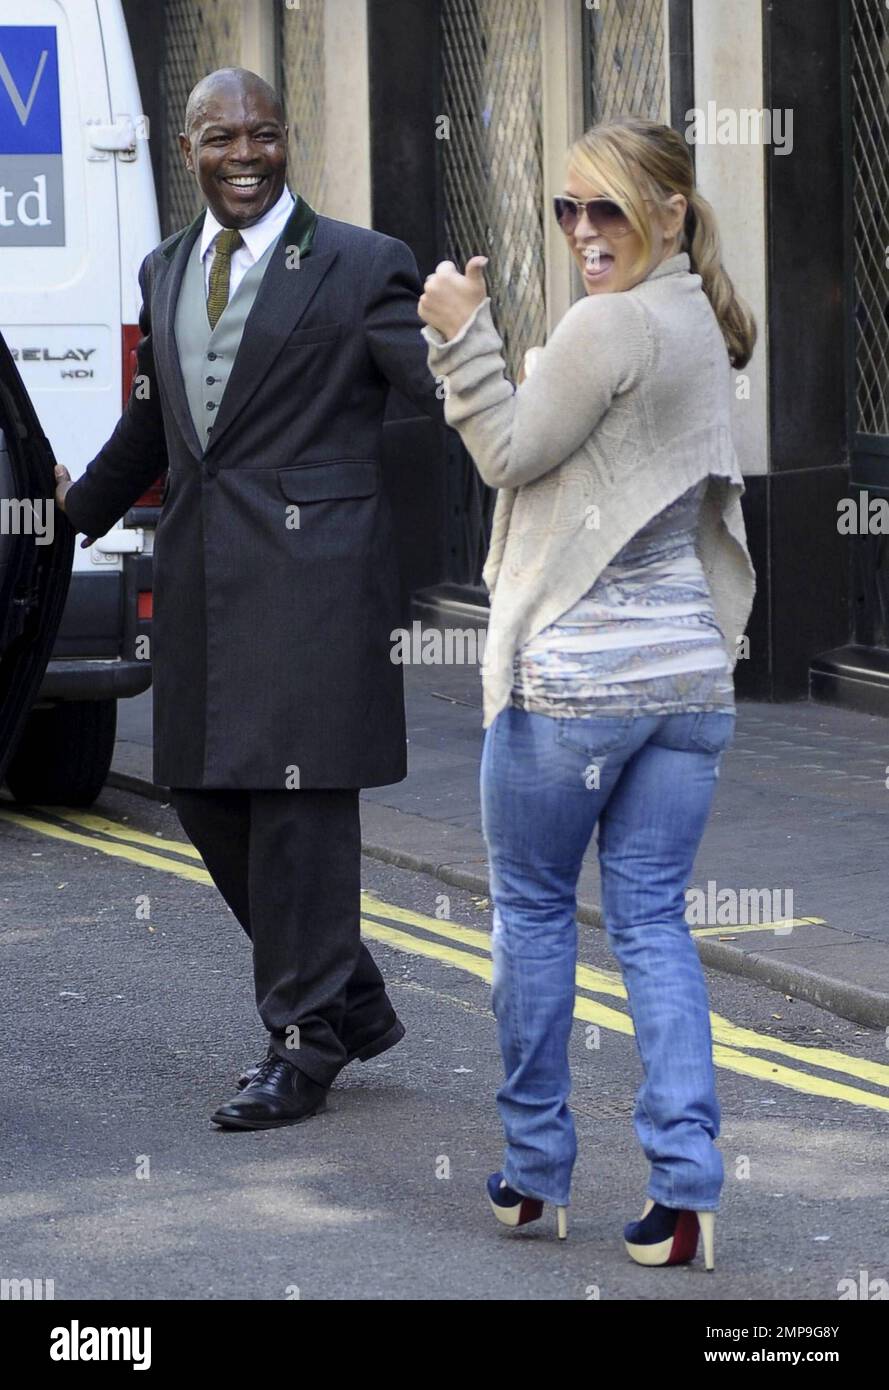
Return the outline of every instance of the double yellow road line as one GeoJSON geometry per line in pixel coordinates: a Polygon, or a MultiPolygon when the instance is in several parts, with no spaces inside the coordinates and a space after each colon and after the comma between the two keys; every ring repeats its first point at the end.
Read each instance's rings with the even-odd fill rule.
{"type": "MultiPolygon", "coordinates": [[[[889,1065],[829,1049],[792,1043],[736,1024],[718,1014],[711,1013],[715,1065],[732,1072],[804,1093],[889,1113],[889,1065]],[[860,1081],[872,1089],[849,1083],[860,1081]]],[[[208,885],[213,883],[196,849],[187,842],[167,839],[94,814],[58,807],[36,807],[34,815],[13,809],[11,802],[0,802],[0,815],[6,822],[47,837],[88,848],[130,863],[208,885]]],[[[366,892],[362,896],[362,931],[365,936],[402,952],[435,960],[490,983],[491,976],[490,937],[487,933],[387,903],[366,892]]],[[[626,1002],[626,992],[617,974],[578,964],[575,1018],[608,1031],[632,1036],[634,1026],[626,1009],[601,1002],[602,998],[626,1002]]]]}

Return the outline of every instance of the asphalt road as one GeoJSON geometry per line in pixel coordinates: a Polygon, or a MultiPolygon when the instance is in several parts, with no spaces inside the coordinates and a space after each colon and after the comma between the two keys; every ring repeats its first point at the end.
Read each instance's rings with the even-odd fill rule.
{"type": "Polygon", "coordinates": [[[501,1137],[494,1102],[500,1068],[488,990],[490,905],[435,880],[365,859],[366,931],[408,1031],[404,1043],[384,1057],[347,1069],[334,1088],[326,1114],[297,1127],[262,1133],[221,1133],[208,1120],[242,1068],[265,1050],[252,999],[249,944],[185,841],[171,808],[109,789],[90,814],[0,808],[0,1000],[4,1029],[0,1159],[0,1277],[53,1280],[55,1299],[182,1299],[837,1300],[854,1285],[872,1298],[889,1278],[889,1038],[737,977],[710,973],[727,1180],[716,1230],[716,1269],[643,1270],[622,1250],[621,1227],[641,1210],[646,1172],[630,1119],[640,1069],[614,964],[602,933],[585,927],[573,1049],[574,1107],[580,1144],[567,1243],[556,1244],[553,1217],[516,1234],[497,1229],[485,1206],[484,1179],[501,1161],[501,1137]]]}

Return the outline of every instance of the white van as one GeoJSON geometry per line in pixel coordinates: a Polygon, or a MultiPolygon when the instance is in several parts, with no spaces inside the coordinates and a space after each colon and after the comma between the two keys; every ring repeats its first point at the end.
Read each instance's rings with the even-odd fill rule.
{"type": "MultiPolygon", "coordinates": [[[[113,430],[129,393],[134,368],[140,303],[137,273],[144,256],[161,241],[147,135],[121,0],[0,0],[0,329],[56,457],[76,479],[113,430]]],[[[113,753],[117,698],[139,694],[150,685],[151,551],[166,458],[158,459],[158,482],[115,528],[88,550],[77,545],[67,601],[53,652],[38,697],[6,774],[10,789],[20,800],[89,804],[104,784],[113,753]]]]}

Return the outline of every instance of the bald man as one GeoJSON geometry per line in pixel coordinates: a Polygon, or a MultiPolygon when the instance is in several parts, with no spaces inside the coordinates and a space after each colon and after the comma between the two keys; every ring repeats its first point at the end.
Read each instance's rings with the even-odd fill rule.
{"type": "Polygon", "coordinates": [[[393,386],[437,422],[443,418],[417,315],[420,282],[414,257],[403,242],[320,215],[287,186],[287,133],[279,97],[258,75],[239,69],[223,69],[201,80],[189,98],[180,145],[207,206],[193,223],[149,254],[140,273],[143,302],[136,388],[113,435],[76,483],[60,468],[56,500],[88,544],[109,530],[164,469],[168,470],[154,550],[153,682],[155,783],[169,787],[181,823],[252,943],[257,1007],[270,1037],[267,1055],[211,1117],[223,1129],[259,1129],[296,1123],[324,1109],[326,1092],[343,1066],[393,1047],[405,1033],[359,931],[360,861],[359,788],[399,782],[407,773],[401,667],[391,659],[390,635],[400,622],[395,536],[380,470],[383,416],[393,386]]]}

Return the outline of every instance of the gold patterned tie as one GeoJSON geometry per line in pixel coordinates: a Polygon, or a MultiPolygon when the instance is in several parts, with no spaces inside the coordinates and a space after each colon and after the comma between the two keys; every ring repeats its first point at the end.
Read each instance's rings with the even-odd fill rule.
{"type": "Polygon", "coordinates": [[[214,243],[214,257],[210,272],[207,311],[211,328],[215,329],[217,323],[229,301],[231,259],[234,251],[244,243],[240,233],[237,229],[225,229],[216,236],[214,243]]]}

